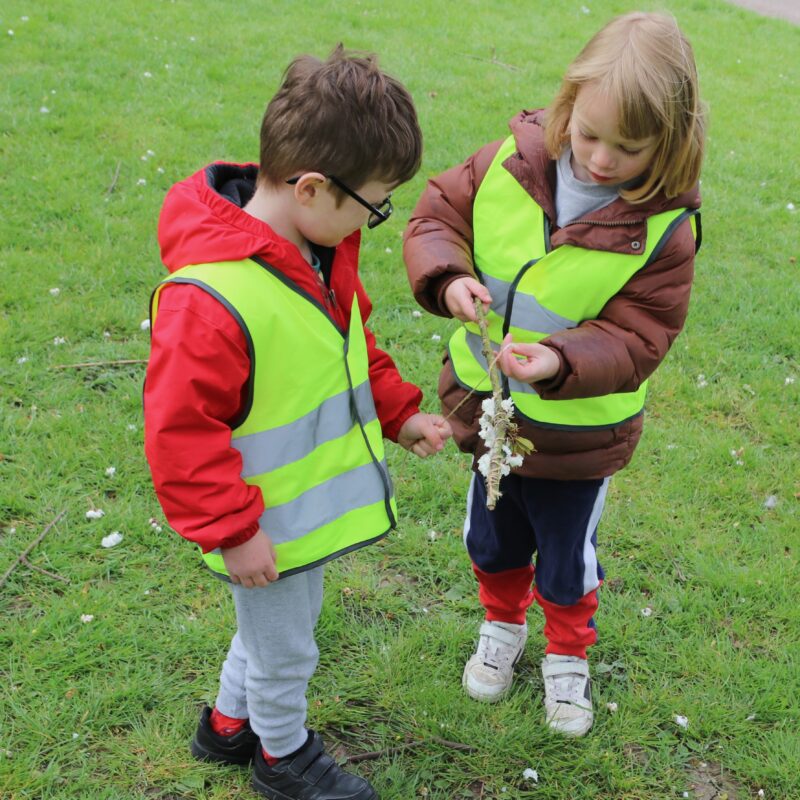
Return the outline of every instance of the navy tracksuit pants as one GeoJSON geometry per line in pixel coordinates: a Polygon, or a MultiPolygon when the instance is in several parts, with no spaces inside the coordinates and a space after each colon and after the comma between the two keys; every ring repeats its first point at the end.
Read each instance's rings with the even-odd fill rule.
{"type": "Polygon", "coordinates": [[[545,613],[546,652],[586,658],[586,648],[597,640],[593,617],[598,605],[597,590],[605,576],[596,556],[596,531],[603,510],[609,479],[567,481],[527,478],[512,473],[501,480],[502,496],[493,511],[486,509],[486,491],[482,476],[474,474],[468,494],[464,538],[479,585],[479,598],[486,611],[486,620],[523,624],[526,620],[526,611],[535,600],[545,613]]]}

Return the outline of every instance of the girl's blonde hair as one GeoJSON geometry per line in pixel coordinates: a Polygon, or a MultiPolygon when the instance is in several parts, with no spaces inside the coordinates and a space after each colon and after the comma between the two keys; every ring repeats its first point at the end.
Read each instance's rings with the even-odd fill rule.
{"type": "Polygon", "coordinates": [[[662,191],[668,197],[674,197],[690,189],[698,181],[703,154],[705,121],[704,107],[699,98],[697,72],[692,49],[673,18],[662,14],[634,12],[613,19],[592,38],[568,68],[559,91],[547,111],[545,123],[545,142],[550,155],[557,159],[569,141],[569,126],[575,99],[582,85],[593,83],[615,103],[620,117],[617,124],[621,135],[627,139],[638,140],[656,136],[657,145],[650,165],[640,186],[619,193],[629,202],[640,203],[649,200],[662,191]]]}

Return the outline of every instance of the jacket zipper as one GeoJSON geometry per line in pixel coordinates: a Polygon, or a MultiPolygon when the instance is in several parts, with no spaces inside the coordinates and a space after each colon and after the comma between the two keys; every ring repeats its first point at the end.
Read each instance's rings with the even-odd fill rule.
{"type": "Polygon", "coordinates": [[[623,226],[636,225],[644,223],[644,219],[639,219],[635,220],[614,222],[610,221],[605,221],[586,219],[581,219],[577,220],[574,220],[561,227],[562,230],[567,227],[578,224],[587,224],[596,225],[604,227],[618,227],[623,226]]]}

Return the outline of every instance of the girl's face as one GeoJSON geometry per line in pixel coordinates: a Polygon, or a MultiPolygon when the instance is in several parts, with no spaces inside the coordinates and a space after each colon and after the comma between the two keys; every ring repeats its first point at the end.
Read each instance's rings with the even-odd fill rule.
{"type": "Polygon", "coordinates": [[[656,136],[633,141],[626,139],[619,133],[617,108],[615,103],[593,83],[583,85],[578,91],[571,116],[569,129],[572,152],[571,164],[575,177],[584,182],[611,185],[624,183],[642,175],[650,164],[657,146],[656,136]]]}

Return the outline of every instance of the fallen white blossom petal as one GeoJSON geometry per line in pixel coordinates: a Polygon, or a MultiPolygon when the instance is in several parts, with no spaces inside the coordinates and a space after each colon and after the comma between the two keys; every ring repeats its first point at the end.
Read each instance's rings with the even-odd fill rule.
{"type": "Polygon", "coordinates": [[[756,718],[756,714],[752,714],[746,717],[746,721],[751,722],[749,721],[754,721],[756,718]]]}
{"type": "Polygon", "coordinates": [[[108,339],[112,338],[111,337],[111,334],[109,330],[108,332],[107,330],[103,332],[103,338],[108,339]]]}
{"type": "Polygon", "coordinates": [[[156,171],[160,174],[164,174],[165,171],[163,167],[158,167],[156,171]]]}
{"type": "Polygon", "coordinates": [[[672,444],[667,444],[666,449],[671,451],[672,450],[677,449],[678,445],[671,443],[672,444]]]}
{"type": "Polygon", "coordinates": [[[10,29],[7,31],[9,36],[14,36],[14,31],[11,29],[10,29]]]}
{"type": "Polygon", "coordinates": [[[431,541],[435,541],[439,536],[438,532],[435,530],[430,530],[428,533],[428,539],[431,541]]]}
{"type": "Polygon", "coordinates": [[[685,729],[688,728],[689,722],[688,717],[681,715],[675,715],[674,720],[676,724],[685,729]]]}
{"type": "Polygon", "coordinates": [[[615,702],[607,702],[606,706],[609,712],[614,713],[616,713],[618,709],[618,704],[615,702]]]}
{"type": "Polygon", "coordinates": [[[538,783],[539,777],[537,770],[530,768],[526,768],[523,772],[523,777],[524,779],[533,781],[534,783],[538,783]]]}
{"type": "Polygon", "coordinates": [[[778,504],[778,497],[775,495],[769,495],[765,500],[763,505],[765,509],[771,510],[775,508],[778,504]]]}
{"type": "Polygon", "coordinates": [[[141,322],[139,327],[143,331],[149,330],[151,325],[150,320],[146,319],[141,322]]]}
{"type": "Polygon", "coordinates": [[[134,424],[129,424],[126,426],[128,431],[135,431],[137,430],[137,426],[134,424]]]}
{"type": "Polygon", "coordinates": [[[102,518],[104,515],[104,511],[101,509],[89,509],[85,515],[86,519],[93,520],[102,518]]]}
{"type": "Polygon", "coordinates": [[[152,149],[148,149],[146,152],[148,156],[154,156],[155,154],[155,153],[152,149]]]}
{"type": "Polygon", "coordinates": [[[141,178],[137,180],[137,185],[142,185],[140,186],[146,185],[147,182],[145,178],[141,178]]]}
{"type": "Polygon", "coordinates": [[[757,793],[757,796],[760,797],[765,797],[765,793],[763,789],[759,789],[757,793]]]}
{"type": "Polygon", "coordinates": [[[88,614],[82,614],[79,620],[83,623],[88,623],[94,620],[94,615],[88,614]]]}
{"type": "Polygon", "coordinates": [[[27,15],[21,17],[21,21],[25,22],[29,21],[29,17],[27,15]]]}
{"type": "Polygon", "coordinates": [[[785,379],[784,384],[786,385],[790,385],[795,383],[795,378],[792,376],[787,376],[785,379]]]}
{"type": "Polygon", "coordinates": [[[53,341],[53,344],[57,346],[66,343],[66,341],[65,337],[55,337],[53,341]]]}
{"type": "Polygon", "coordinates": [[[152,78],[152,73],[148,71],[146,71],[143,73],[143,77],[148,78],[152,78]]]}
{"type": "Polygon", "coordinates": [[[419,310],[415,310],[413,311],[412,312],[412,317],[416,319],[417,319],[421,318],[422,314],[419,310]]]}
{"type": "Polygon", "coordinates": [[[119,544],[123,539],[123,535],[118,531],[114,531],[107,536],[102,538],[101,543],[102,547],[106,548],[110,548],[115,546],[119,544]]]}
{"type": "Polygon", "coordinates": [[[441,340],[441,335],[437,334],[433,334],[431,337],[432,341],[433,341],[437,342],[441,340]]]}
{"type": "Polygon", "coordinates": [[[29,360],[27,356],[22,356],[17,359],[17,364],[21,365],[25,363],[29,360]]]}
{"type": "Polygon", "coordinates": [[[794,211],[795,209],[795,205],[791,202],[787,204],[786,208],[790,211],[794,211]]]}
{"type": "Polygon", "coordinates": [[[385,253],[390,254],[392,253],[392,249],[390,247],[386,247],[385,249],[385,253]]]}
{"type": "Polygon", "coordinates": [[[652,608],[648,607],[641,609],[641,615],[644,617],[649,617],[653,614],[652,608]]]}
{"type": "Polygon", "coordinates": [[[48,114],[50,113],[50,109],[49,108],[45,106],[41,106],[40,109],[40,113],[44,114],[48,114]]]}
{"type": "Polygon", "coordinates": [[[59,295],[61,290],[57,287],[55,287],[49,289],[49,294],[54,297],[59,295]]]}
{"type": "Polygon", "coordinates": [[[591,12],[589,8],[585,6],[581,6],[581,10],[583,14],[590,14],[591,12]]]}
{"type": "Polygon", "coordinates": [[[105,469],[105,475],[109,477],[113,477],[114,476],[116,472],[116,468],[114,466],[110,466],[105,469]]]}

